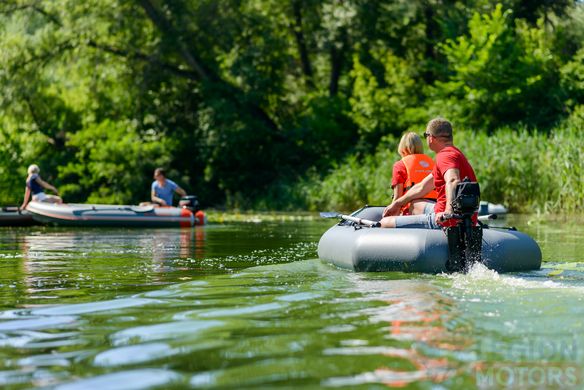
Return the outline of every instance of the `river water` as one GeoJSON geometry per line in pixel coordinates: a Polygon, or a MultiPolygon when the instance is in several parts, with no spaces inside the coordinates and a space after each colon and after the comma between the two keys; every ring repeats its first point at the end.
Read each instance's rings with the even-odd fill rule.
{"type": "Polygon", "coordinates": [[[533,236],[542,247],[544,262],[541,271],[501,275],[478,266],[466,275],[431,275],[392,273],[356,273],[339,270],[316,259],[317,239],[333,222],[329,220],[262,220],[261,215],[248,222],[213,224],[191,230],[156,230],[27,228],[0,230],[0,386],[10,388],[44,387],[61,389],[208,388],[284,387],[363,388],[402,387],[428,389],[515,388],[584,388],[584,226],[581,220],[510,216],[503,224],[513,225],[533,236]]]}

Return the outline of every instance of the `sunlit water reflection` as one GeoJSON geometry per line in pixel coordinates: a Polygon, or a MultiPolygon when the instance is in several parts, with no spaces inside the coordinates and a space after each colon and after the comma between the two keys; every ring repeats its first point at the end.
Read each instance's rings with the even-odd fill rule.
{"type": "Polygon", "coordinates": [[[5,230],[0,242],[0,291],[3,309],[0,313],[0,385],[13,387],[48,386],[60,389],[185,387],[234,388],[265,386],[315,387],[406,386],[418,388],[499,388],[505,385],[546,388],[555,385],[581,387],[584,362],[583,313],[584,274],[577,255],[584,247],[575,237],[584,232],[575,228],[568,233],[565,255],[561,251],[561,224],[530,226],[522,218],[510,221],[529,231],[542,245],[545,263],[541,271],[503,276],[479,266],[467,275],[428,275],[393,273],[358,274],[336,269],[315,259],[316,242],[328,223],[310,222],[219,225],[192,230],[61,230],[57,229],[5,230]]]}

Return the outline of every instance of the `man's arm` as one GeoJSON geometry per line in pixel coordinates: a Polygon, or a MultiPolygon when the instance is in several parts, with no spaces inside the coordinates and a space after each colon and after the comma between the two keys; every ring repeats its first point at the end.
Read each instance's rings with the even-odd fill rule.
{"type": "Polygon", "coordinates": [[[459,169],[451,168],[445,172],[444,176],[445,184],[446,206],[443,213],[437,213],[435,219],[436,223],[442,223],[442,216],[445,214],[452,214],[452,202],[454,199],[455,190],[457,185],[460,181],[460,173],[459,169]]]}
{"type": "Polygon", "coordinates": [[[185,191],[185,190],[180,187],[177,186],[174,191],[182,197],[186,196],[187,195],[185,191]]]}
{"type": "Polygon", "coordinates": [[[405,194],[396,200],[393,201],[390,205],[385,208],[383,215],[384,217],[386,216],[397,215],[402,206],[416,199],[423,198],[427,194],[434,189],[434,184],[433,175],[429,174],[419,183],[415,185],[405,194]]]}
{"type": "Polygon", "coordinates": [[[157,203],[161,205],[161,206],[165,206],[167,205],[165,200],[156,196],[156,194],[155,190],[152,190],[151,193],[151,200],[153,203],[157,203]]]}
{"type": "Polygon", "coordinates": [[[459,169],[452,168],[446,171],[444,175],[445,183],[446,204],[445,213],[452,213],[452,202],[454,199],[455,190],[457,185],[460,181],[460,173],[459,169]]]}

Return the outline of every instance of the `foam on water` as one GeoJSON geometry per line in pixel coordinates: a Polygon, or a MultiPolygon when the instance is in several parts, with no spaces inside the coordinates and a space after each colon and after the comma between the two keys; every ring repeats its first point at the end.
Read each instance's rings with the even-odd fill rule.
{"type": "MultiPolygon", "coordinates": [[[[458,289],[465,291],[481,291],[489,293],[486,289],[499,288],[510,288],[519,290],[530,289],[555,289],[568,290],[565,292],[571,292],[580,293],[584,292],[584,285],[581,284],[581,280],[576,280],[550,279],[549,270],[543,270],[520,274],[500,274],[480,263],[475,263],[467,273],[441,274],[439,276],[452,280],[452,287],[458,289]]],[[[584,275],[578,275],[581,279],[584,275]]]]}

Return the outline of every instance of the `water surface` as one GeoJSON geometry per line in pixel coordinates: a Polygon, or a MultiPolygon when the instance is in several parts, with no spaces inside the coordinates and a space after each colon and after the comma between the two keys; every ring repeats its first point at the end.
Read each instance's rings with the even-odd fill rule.
{"type": "Polygon", "coordinates": [[[332,221],[278,221],[218,224],[190,230],[59,229],[55,228],[2,229],[0,238],[0,385],[13,388],[48,387],[63,389],[108,388],[240,388],[261,386],[355,388],[402,386],[417,388],[583,387],[581,370],[584,365],[584,261],[584,228],[574,221],[512,216],[501,224],[516,225],[541,243],[545,263],[541,271],[503,275],[478,267],[467,275],[431,275],[392,273],[353,273],[334,268],[315,259],[318,239],[332,221]]]}

